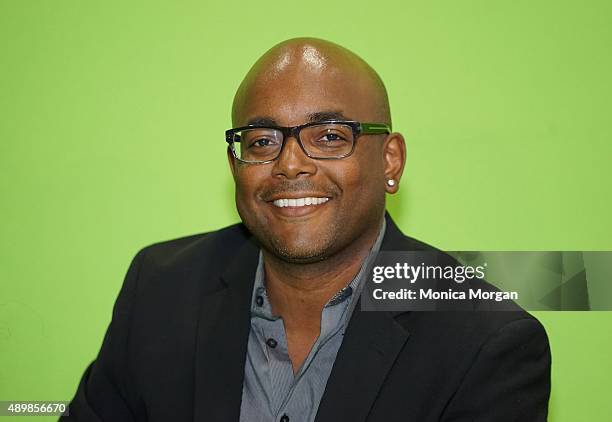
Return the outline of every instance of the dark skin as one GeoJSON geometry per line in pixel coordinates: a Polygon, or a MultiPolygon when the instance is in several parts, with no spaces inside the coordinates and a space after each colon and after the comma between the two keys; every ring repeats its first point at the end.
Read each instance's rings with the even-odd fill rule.
{"type": "MultiPolygon", "coordinates": [[[[405,161],[405,142],[400,133],[385,135],[362,135],[357,140],[354,153],[347,158],[334,160],[318,160],[307,157],[294,138],[287,139],[279,158],[269,164],[246,164],[238,162],[228,151],[229,164],[236,184],[236,204],[243,222],[259,241],[263,251],[266,287],[273,312],[283,318],[288,344],[288,349],[294,372],[300,368],[320,333],[320,321],[323,308],[335,293],[347,286],[357,273],[377,237],[385,211],[385,193],[397,193],[405,161]],[[324,204],[298,208],[280,208],[273,205],[275,198],[325,197],[330,199],[324,204]],[[395,186],[387,185],[389,179],[395,180],[395,186]]],[[[388,102],[384,86],[376,74],[363,60],[338,45],[318,39],[294,39],[282,43],[269,50],[251,69],[240,86],[234,100],[233,123],[235,127],[265,122],[283,126],[295,126],[311,121],[327,120],[331,118],[367,122],[390,123],[388,102]]]]}

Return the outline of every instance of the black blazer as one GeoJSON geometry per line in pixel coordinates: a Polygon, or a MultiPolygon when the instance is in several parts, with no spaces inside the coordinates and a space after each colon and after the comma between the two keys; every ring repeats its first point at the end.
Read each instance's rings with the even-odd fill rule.
{"type": "MultiPolygon", "coordinates": [[[[219,231],[187,237],[150,246],[140,251],[132,262],[114,308],[112,320],[97,358],[85,371],[65,421],[173,421],[231,422],[239,419],[245,360],[250,323],[250,301],[259,249],[244,225],[238,224],[219,231]]],[[[317,412],[316,422],[469,421],[545,421],[550,389],[550,351],[545,331],[538,321],[522,310],[514,312],[363,312],[357,305],[351,319],[317,412]]],[[[429,246],[403,235],[387,214],[387,228],[380,250],[434,250],[429,246]]]]}

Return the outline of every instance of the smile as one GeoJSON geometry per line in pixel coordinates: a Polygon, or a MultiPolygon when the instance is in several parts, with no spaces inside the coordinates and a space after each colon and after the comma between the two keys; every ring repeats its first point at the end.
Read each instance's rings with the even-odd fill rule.
{"type": "Polygon", "coordinates": [[[303,198],[295,198],[287,199],[283,198],[279,199],[273,201],[273,205],[280,208],[287,207],[302,207],[306,206],[319,205],[326,202],[330,199],[326,197],[305,197],[303,198]]]}

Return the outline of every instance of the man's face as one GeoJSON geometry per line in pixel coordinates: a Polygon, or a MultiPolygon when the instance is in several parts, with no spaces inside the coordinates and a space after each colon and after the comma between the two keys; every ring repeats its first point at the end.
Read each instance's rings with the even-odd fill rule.
{"type": "MultiPolygon", "coordinates": [[[[320,160],[307,157],[294,138],[287,138],[280,156],[273,162],[265,164],[244,164],[229,157],[236,185],[236,202],[238,211],[244,223],[267,250],[285,261],[306,263],[320,260],[339,252],[362,237],[378,230],[384,210],[385,191],[384,162],[382,145],[385,135],[363,135],[357,138],[353,155],[342,159],[320,160]],[[312,205],[280,207],[274,204],[275,199],[327,198],[326,202],[312,205]]],[[[369,122],[377,120],[371,109],[368,87],[348,75],[333,71],[319,72],[297,70],[256,80],[248,90],[243,105],[235,116],[235,123],[240,126],[262,121],[281,126],[297,126],[311,121],[328,120],[332,118],[369,122]]]]}

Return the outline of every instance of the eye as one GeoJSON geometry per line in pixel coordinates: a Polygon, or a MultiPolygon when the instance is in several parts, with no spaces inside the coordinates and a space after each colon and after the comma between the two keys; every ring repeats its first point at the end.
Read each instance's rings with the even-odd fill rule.
{"type": "Polygon", "coordinates": [[[270,141],[271,140],[263,138],[265,139],[260,139],[255,141],[252,145],[261,147],[268,146],[270,143],[270,141]]]}
{"type": "Polygon", "coordinates": [[[337,133],[329,132],[325,134],[320,138],[320,141],[326,143],[330,143],[340,141],[346,141],[346,139],[341,135],[337,133]]]}
{"type": "Polygon", "coordinates": [[[249,147],[254,147],[261,148],[273,146],[277,145],[278,142],[275,140],[267,138],[260,138],[250,142],[249,147]]]}

